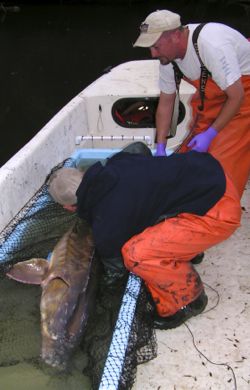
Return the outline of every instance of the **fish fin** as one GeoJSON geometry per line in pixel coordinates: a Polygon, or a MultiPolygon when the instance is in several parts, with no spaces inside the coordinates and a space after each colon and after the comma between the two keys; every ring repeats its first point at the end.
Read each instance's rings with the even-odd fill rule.
{"type": "Polygon", "coordinates": [[[19,282],[30,284],[35,284],[39,285],[42,281],[47,273],[49,268],[49,262],[45,259],[39,258],[35,258],[33,259],[17,263],[8,271],[6,275],[10,278],[15,280],[19,282]]]}

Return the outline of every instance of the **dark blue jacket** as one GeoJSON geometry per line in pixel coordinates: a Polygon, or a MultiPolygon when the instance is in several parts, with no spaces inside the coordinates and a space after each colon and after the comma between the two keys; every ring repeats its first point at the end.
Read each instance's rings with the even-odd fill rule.
{"type": "Polygon", "coordinates": [[[92,226],[96,248],[102,258],[112,258],[121,256],[121,248],[127,240],[157,222],[161,216],[170,217],[183,212],[191,213],[203,216],[222,197],[225,191],[225,175],[218,161],[207,153],[191,152],[173,155],[167,157],[157,157],[121,152],[111,157],[104,167],[100,162],[96,163],[87,170],[77,191],[78,207],[78,214],[81,218],[85,218],[92,226]]]}

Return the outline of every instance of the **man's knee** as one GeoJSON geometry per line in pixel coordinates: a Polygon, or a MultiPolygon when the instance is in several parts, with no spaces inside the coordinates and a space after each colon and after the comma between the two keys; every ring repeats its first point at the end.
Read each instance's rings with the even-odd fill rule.
{"type": "Polygon", "coordinates": [[[143,254],[142,253],[141,249],[138,247],[141,245],[138,245],[136,240],[131,239],[125,243],[122,248],[122,254],[124,262],[125,267],[129,270],[134,272],[134,268],[139,264],[139,259],[141,259],[143,254]]]}

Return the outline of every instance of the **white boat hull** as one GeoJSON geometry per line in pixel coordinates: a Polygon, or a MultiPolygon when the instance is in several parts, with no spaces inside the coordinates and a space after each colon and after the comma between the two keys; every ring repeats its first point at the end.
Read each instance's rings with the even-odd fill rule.
{"type": "MultiPolygon", "coordinates": [[[[70,156],[75,150],[84,148],[93,149],[91,148],[109,149],[122,148],[134,140],[141,139],[154,149],[155,128],[140,128],[136,130],[119,126],[114,120],[111,113],[112,106],[118,99],[126,97],[155,97],[159,96],[158,81],[158,61],[146,60],[144,61],[132,61],[118,66],[98,79],[76,96],[51,119],[46,126],[39,131],[36,136],[32,139],[0,169],[0,191],[1,195],[0,214],[0,232],[26,204],[41,186],[52,168],[70,156]],[[87,135],[89,139],[82,140],[87,135]]],[[[188,125],[190,117],[189,101],[195,89],[182,81],[181,90],[181,96],[186,109],[185,119],[180,123],[176,136],[169,141],[169,148],[176,148],[188,132],[188,125]]]]}

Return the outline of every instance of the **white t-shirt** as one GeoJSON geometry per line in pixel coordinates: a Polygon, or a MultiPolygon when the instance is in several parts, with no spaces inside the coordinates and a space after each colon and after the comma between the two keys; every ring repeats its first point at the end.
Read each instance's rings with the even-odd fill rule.
{"type": "MultiPolygon", "coordinates": [[[[226,25],[218,23],[208,23],[201,30],[197,41],[199,53],[202,61],[206,67],[212,74],[212,78],[219,87],[224,90],[231,85],[243,75],[250,75],[250,42],[239,32],[226,25]]],[[[191,80],[196,80],[200,78],[200,62],[194,48],[192,40],[193,31],[199,24],[188,24],[189,32],[187,50],[184,58],[174,60],[185,76],[191,80]]],[[[164,65],[160,65],[160,76],[159,85],[161,91],[170,94],[175,92],[176,88],[173,68],[172,64],[164,65]]]]}

